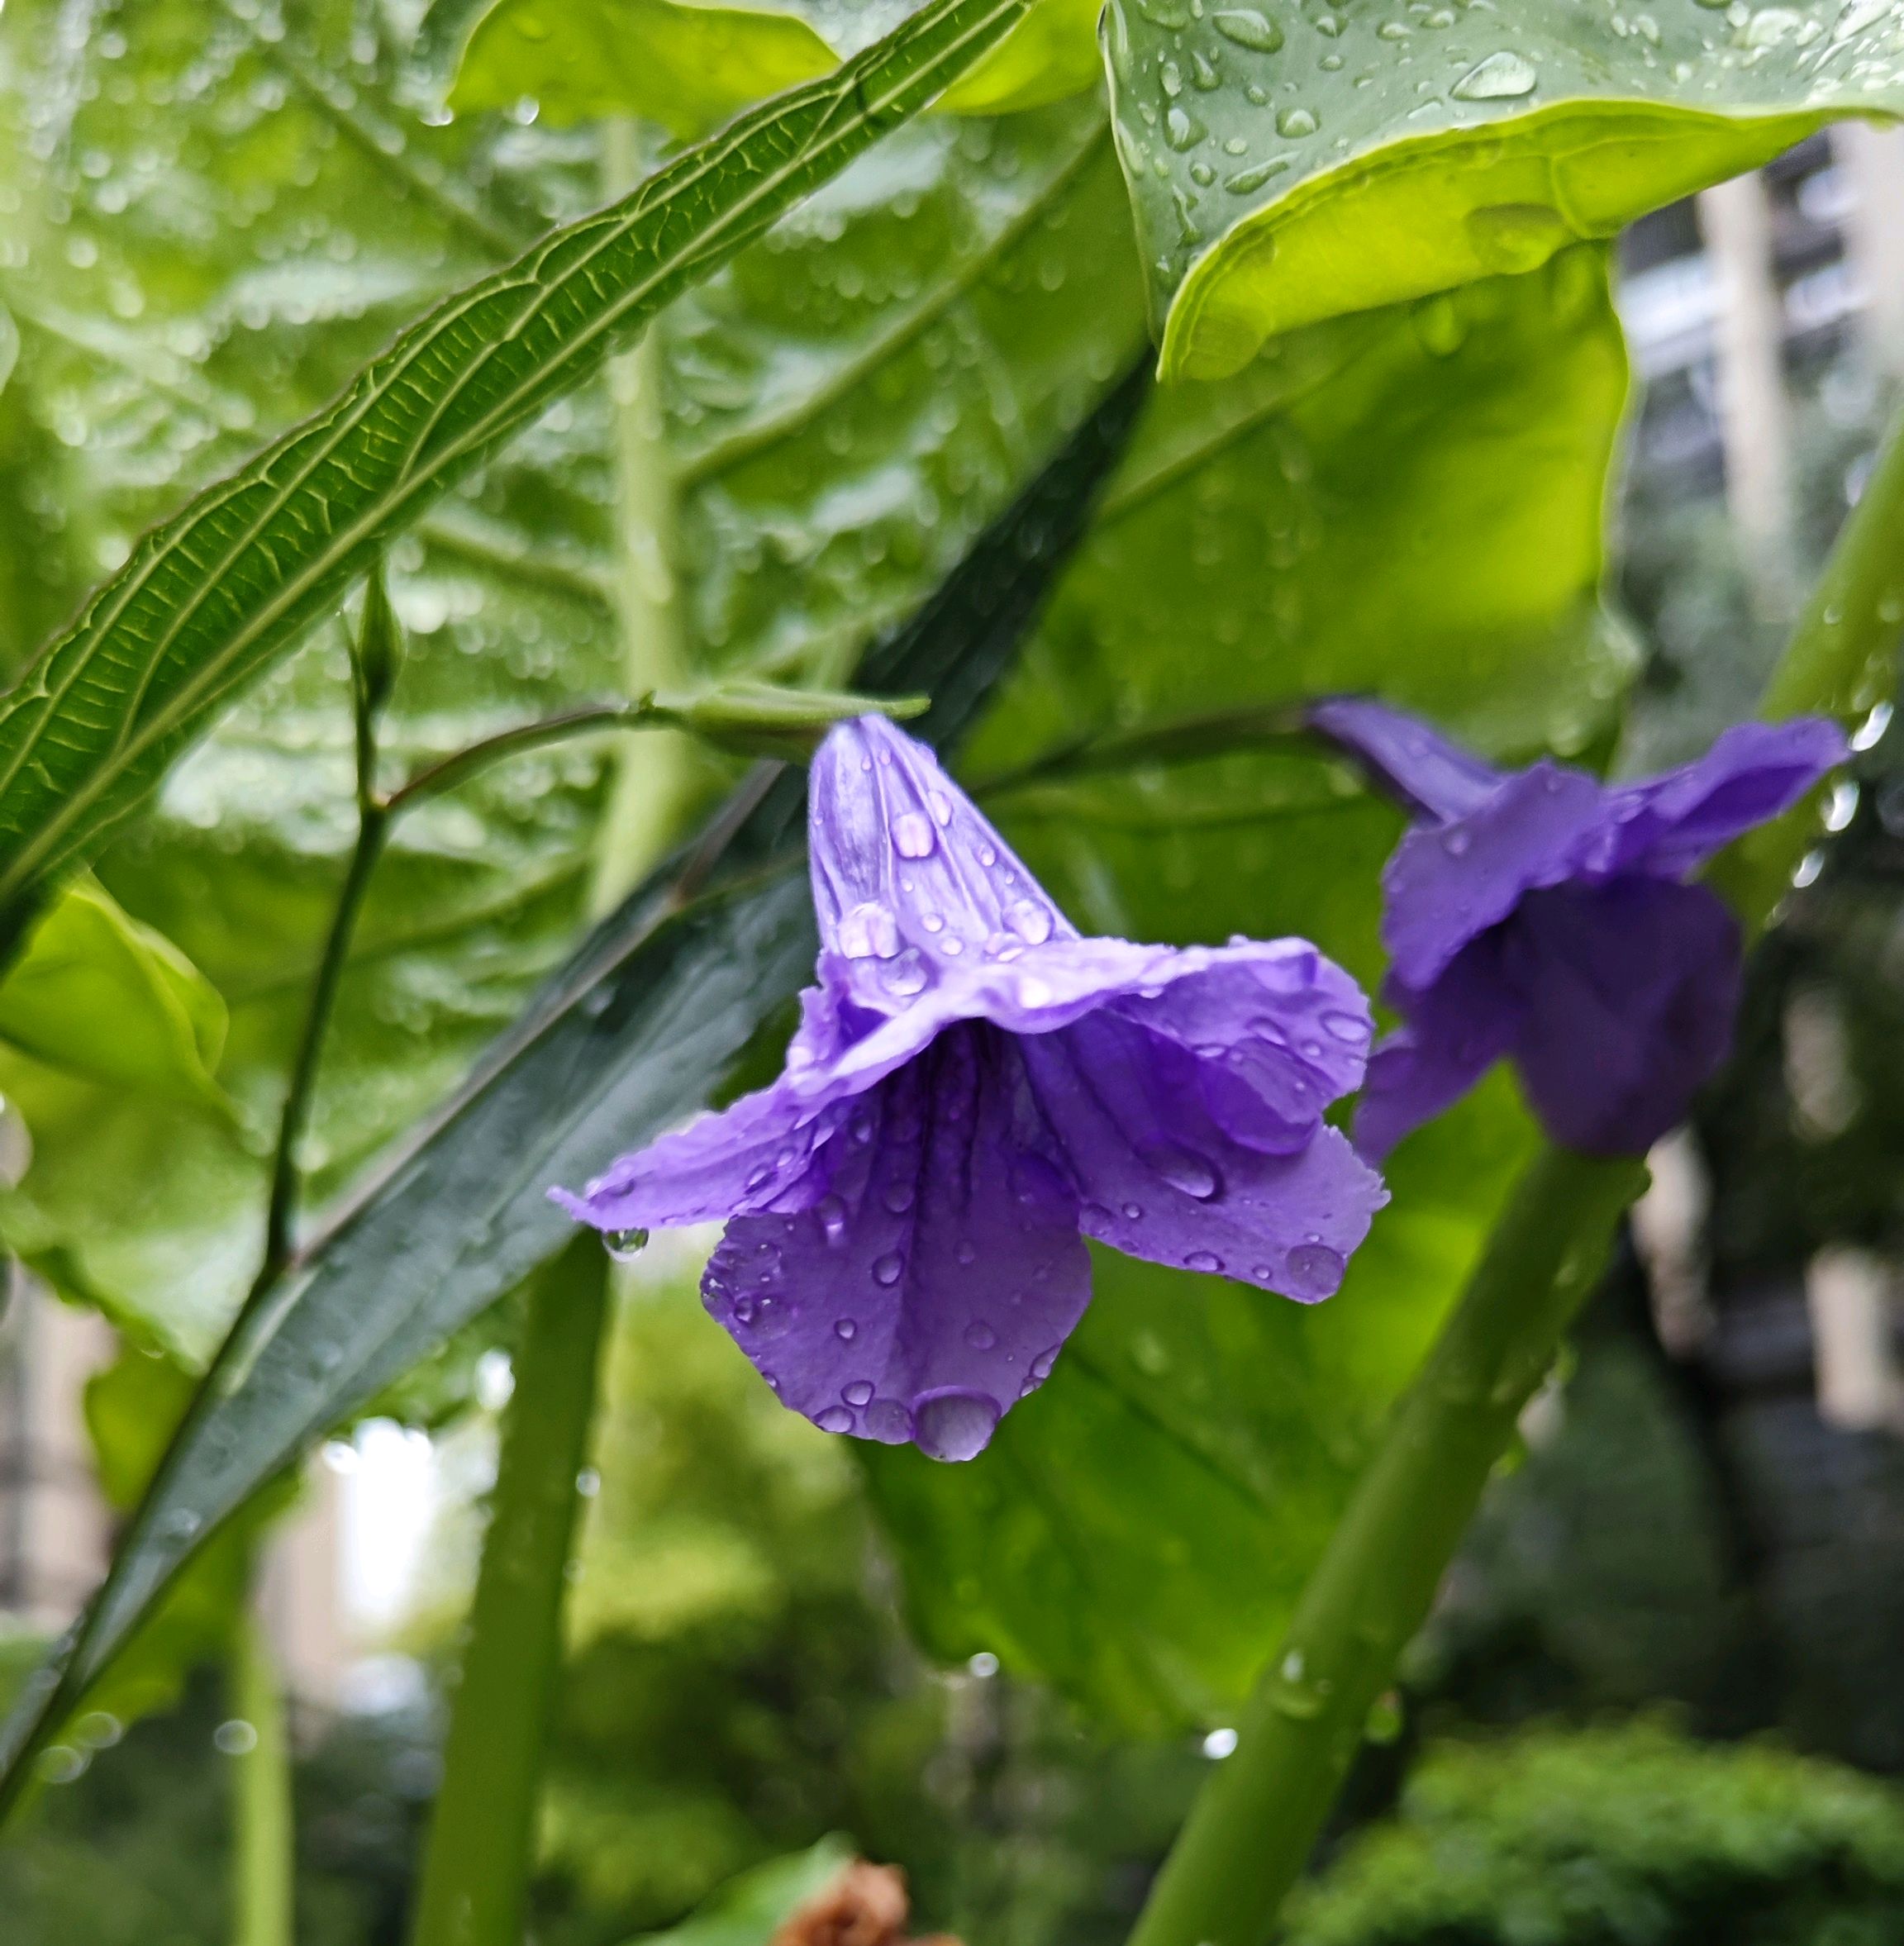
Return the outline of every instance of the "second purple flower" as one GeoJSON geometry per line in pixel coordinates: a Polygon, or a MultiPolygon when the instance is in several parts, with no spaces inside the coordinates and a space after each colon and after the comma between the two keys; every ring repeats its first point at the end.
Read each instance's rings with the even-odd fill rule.
{"type": "Polygon", "coordinates": [[[812,766],[809,849],[822,951],[783,1075],[769,1087],[616,1162],[580,1196],[555,1192],[578,1219],[608,1231],[726,1220],[703,1281],[703,1300],[784,1401],[824,1429],[966,1459],[985,1446],[1004,1411],[1043,1382],[1091,1294],[1087,1235],[1136,1257],[1234,1278],[1307,1302],[1331,1295],[1386,1192],[1322,1112],[1361,1081],[1373,1027],[1367,1000],[1348,976],[1301,939],[1183,949],[1080,936],[926,748],[876,716],[831,731],[812,766]]]}

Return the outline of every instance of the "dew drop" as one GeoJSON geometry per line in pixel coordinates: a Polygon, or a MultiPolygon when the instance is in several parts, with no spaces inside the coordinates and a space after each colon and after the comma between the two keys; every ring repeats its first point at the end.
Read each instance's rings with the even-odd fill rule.
{"type": "Polygon", "coordinates": [[[964,1334],[965,1342],[973,1349],[983,1352],[994,1349],[998,1342],[996,1331],[983,1320],[976,1320],[967,1326],[964,1334]]]}
{"type": "Polygon", "coordinates": [[[1451,857],[1460,858],[1467,854],[1472,845],[1472,834],[1465,829],[1457,826],[1449,830],[1442,835],[1441,846],[1445,852],[1451,857]]]}
{"type": "Polygon", "coordinates": [[[1449,91],[1455,98],[1468,101],[1517,98],[1530,93],[1539,83],[1538,70],[1530,60],[1515,50],[1505,50],[1492,54],[1462,76],[1449,91]]]}
{"type": "Polygon", "coordinates": [[[842,1341],[850,1342],[856,1336],[859,1327],[856,1320],[850,1317],[842,1317],[836,1320],[834,1325],[835,1335],[842,1341]]]}
{"type": "Polygon", "coordinates": [[[1019,978],[1016,984],[1016,997],[1019,1005],[1028,1009],[1036,1009],[1049,1006],[1055,997],[1053,990],[1048,983],[1035,976],[1026,975],[1019,978]]]}
{"type": "Polygon", "coordinates": [[[1342,1254],[1325,1244],[1310,1242],[1290,1250],[1286,1261],[1286,1273],[1291,1295],[1301,1298],[1321,1298],[1333,1294],[1340,1287],[1347,1266],[1342,1254]]]}
{"type": "Polygon", "coordinates": [[[963,1266],[969,1266],[975,1261],[977,1254],[975,1248],[969,1239],[960,1241],[956,1249],[955,1254],[958,1263],[963,1266]]]}
{"type": "Polygon", "coordinates": [[[822,1198],[816,1206],[815,1212],[821,1222],[824,1235],[830,1244],[837,1244],[843,1239],[846,1226],[846,1211],[842,1200],[835,1195],[829,1194],[822,1198]]]}
{"type": "Polygon", "coordinates": [[[1285,139],[1298,139],[1315,134],[1319,126],[1316,117],[1308,109],[1297,107],[1279,111],[1276,119],[1277,132],[1285,139]]]}
{"type": "Polygon", "coordinates": [[[1122,1206],[1122,1213],[1126,1219],[1131,1221],[1140,1220],[1144,1214],[1142,1206],[1135,1202],[1127,1202],[1122,1206]]]}
{"type": "Polygon", "coordinates": [[[830,1434],[844,1434],[850,1431],[853,1422],[852,1414],[841,1406],[828,1406],[815,1415],[814,1424],[821,1430],[830,1434]]]}
{"type": "Polygon", "coordinates": [[[774,1179],[775,1171],[770,1164],[762,1164],[753,1171],[746,1178],[745,1185],[745,1192],[750,1195],[757,1192],[774,1179]]]}
{"type": "Polygon", "coordinates": [[[1164,122],[1165,138],[1172,149],[1181,153],[1193,148],[1204,139],[1207,131],[1201,121],[1179,106],[1173,105],[1167,112],[1164,122]]]}
{"type": "Polygon", "coordinates": [[[1035,1382],[1042,1382],[1050,1377],[1061,1347],[1054,1345],[1036,1354],[1031,1362],[1029,1368],[1030,1376],[1035,1382]]]}
{"type": "Polygon", "coordinates": [[[949,826],[952,816],[952,805],[945,793],[931,789],[926,794],[926,802],[933,817],[941,828],[949,826]]]}
{"type": "Polygon", "coordinates": [[[845,915],[839,925],[840,949],[848,959],[892,959],[899,950],[897,928],[892,913],[881,905],[869,902],[856,905],[845,915]]]}
{"type": "Polygon", "coordinates": [[[901,1178],[888,1183],[883,1194],[882,1200],[887,1210],[895,1215],[902,1215],[911,1209],[916,1199],[916,1187],[912,1182],[901,1178]]]}
{"type": "Polygon", "coordinates": [[[650,1232],[646,1229],[633,1227],[607,1231],[603,1236],[604,1247],[611,1258],[618,1263],[631,1263],[639,1256],[650,1240],[650,1232]]]}
{"type": "Polygon", "coordinates": [[[905,812],[893,821],[892,840],[895,849],[902,856],[916,859],[927,857],[935,848],[935,836],[931,824],[925,816],[916,812],[905,812]]]}
{"type": "Polygon", "coordinates": [[[1009,907],[1005,915],[1006,921],[1014,932],[1031,944],[1043,944],[1050,938],[1053,929],[1052,916],[1046,907],[1033,900],[1020,900],[1009,907]]]}
{"type": "Polygon", "coordinates": [[[1263,14],[1253,9],[1237,8],[1218,11],[1211,18],[1217,31],[1235,45],[1261,53],[1275,53],[1283,45],[1284,37],[1281,28],[1263,14]]]}
{"type": "Polygon", "coordinates": [[[889,1252],[877,1259],[873,1267],[873,1275],[875,1281],[883,1287],[890,1287],[898,1281],[903,1268],[903,1260],[900,1254],[889,1252]]]}
{"type": "Polygon", "coordinates": [[[912,1413],[915,1441],[929,1457],[948,1462],[963,1462],[974,1458],[987,1445],[1001,1417],[997,1405],[988,1396],[958,1387],[925,1393],[914,1401],[912,1413]]]}
{"type": "Polygon", "coordinates": [[[892,959],[882,977],[882,983],[888,991],[900,997],[909,997],[922,992],[928,983],[930,976],[924,957],[916,948],[909,946],[896,958],[892,959]]]}
{"type": "Polygon", "coordinates": [[[1224,1268],[1222,1258],[1210,1251],[1199,1249],[1188,1254],[1184,1259],[1186,1267],[1197,1272],[1210,1273],[1221,1273],[1224,1268]]]}
{"type": "Polygon", "coordinates": [[[1321,1016],[1321,1025],[1331,1037],[1346,1045],[1359,1046],[1364,1044],[1370,1038],[1371,1030],[1368,1021],[1359,1016],[1340,1011],[1330,1011],[1321,1016]]]}
{"type": "Polygon", "coordinates": [[[864,1406],[872,1400],[874,1388],[871,1382],[864,1380],[854,1380],[843,1387],[841,1396],[847,1404],[857,1408],[864,1406]]]}
{"type": "Polygon", "coordinates": [[[1221,1175],[1210,1160],[1195,1151],[1170,1143],[1154,1142],[1140,1145],[1139,1158],[1159,1177],[1173,1187],[1198,1201],[1209,1201],[1216,1196],[1222,1187],[1221,1175]]]}
{"type": "Polygon", "coordinates": [[[876,1398],[865,1408],[863,1424],[866,1435],[873,1439],[888,1444],[902,1444],[912,1437],[913,1428],[912,1415],[905,1405],[895,1399],[876,1398]]]}

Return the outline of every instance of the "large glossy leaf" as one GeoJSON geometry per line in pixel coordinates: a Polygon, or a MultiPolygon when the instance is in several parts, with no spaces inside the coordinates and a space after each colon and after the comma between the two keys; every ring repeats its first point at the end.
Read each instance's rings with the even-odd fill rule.
{"type": "Polygon", "coordinates": [[[1191,4],[1189,0],[1110,0],[1106,42],[1121,150],[1138,212],[1168,374],[1214,376],[1237,369],[1269,335],[1312,320],[1432,293],[1490,274],[1526,271],[1578,240],[1608,237],[1638,215],[1764,160],[1834,117],[1904,112],[1904,22],[1883,0],[1806,0],[1793,6],[1716,7],[1686,0],[1638,11],[1569,0],[1526,0],[1511,7],[1419,0],[1191,4]]]}
{"type": "MultiPolygon", "coordinates": [[[[1421,306],[1337,321],[1284,339],[1232,382],[1163,390],[1092,535],[972,758],[1002,780],[988,799],[1044,881],[1088,930],[1180,940],[1306,934],[1374,984],[1378,873],[1400,820],[1321,758],[1250,744],[1251,713],[1292,697],[1378,683],[1500,753],[1580,745],[1606,725],[1631,659],[1595,618],[1602,492],[1626,382],[1598,252],[1585,249],[1530,277],[1490,280],[1421,306]],[[1107,767],[1037,761],[1096,735],[1121,755],[1107,767]],[[1164,738],[1145,761],[1145,728],[1200,719],[1199,736],[1164,738]],[[1246,726],[1226,754],[1214,723],[1228,713],[1246,726]]],[[[869,1450],[868,1464],[924,1639],[948,1657],[990,1650],[1128,1728],[1219,1721],[1245,1691],[1340,1511],[1382,1416],[1473,1263],[1529,1133],[1504,1077],[1402,1149],[1388,1171],[1394,1194],[1335,1299],[1312,1309],[1096,1251],[1094,1301],[1046,1386],[1006,1417],[992,1446],[968,1468],[942,1468],[905,1449],[869,1450]]]]}
{"type": "MultiPolygon", "coordinates": [[[[641,117],[683,136],[697,133],[778,89],[826,72],[904,17],[904,0],[852,7],[830,0],[764,7],[716,6],[698,0],[500,0],[477,18],[458,66],[450,101],[458,109],[507,107],[527,98],[559,121],[615,114],[641,117]]],[[[1093,0],[1038,0],[1001,45],[953,86],[940,105],[954,112],[991,114],[1040,106],[1091,88],[1099,76],[1093,0]]],[[[444,12],[439,59],[456,36],[444,12]]]]}
{"type": "Polygon", "coordinates": [[[370,367],[336,404],[145,540],[69,632],[26,675],[0,715],[0,910],[16,912],[33,885],[89,846],[138,799],[220,703],[294,640],[393,534],[643,326],[660,309],[928,101],[1002,36],[1021,14],[1026,0],[936,0],[831,76],[750,116],[659,171],[621,205],[559,231],[516,264],[453,299],[370,367]]]}
{"type": "MultiPolygon", "coordinates": [[[[30,1753],[102,1672],[194,1552],[312,1440],[370,1398],[561,1246],[573,1226],[547,1199],[550,1182],[577,1180],[706,1101],[741,1048],[809,974],[815,946],[807,887],[785,852],[802,824],[803,779],[764,773],[688,859],[607,920],[426,1130],[352,1201],[266,1303],[243,1316],[212,1368],[74,1639],[7,1723],[0,1801],[17,1787],[30,1753]],[[685,887],[718,863],[758,875],[678,911],[685,887]]],[[[875,694],[924,689],[935,697],[920,731],[941,741],[962,730],[1010,659],[1124,443],[1143,391],[1140,373],[1112,393],[908,626],[865,657],[859,681],[875,694]]]]}

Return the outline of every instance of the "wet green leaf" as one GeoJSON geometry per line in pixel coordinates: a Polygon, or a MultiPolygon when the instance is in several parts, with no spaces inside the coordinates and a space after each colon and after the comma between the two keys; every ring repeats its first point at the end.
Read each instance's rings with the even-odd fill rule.
{"type": "Polygon", "coordinates": [[[226,1110],[229,1105],[214,1078],[229,1025],[224,999],[178,949],[156,930],[131,918],[95,880],[83,877],[68,887],[33,929],[18,959],[0,980],[0,1037],[52,1067],[117,1087],[226,1110]]]}
{"type": "Polygon", "coordinates": [[[593,371],[655,314],[935,96],[1016,21],[1026,0],[933,0],[902,27],[831,76],[757,112],[664,167],[620,205],[559,231],[510,269],[473,287],[416,327],[362,373],[336,405],[286,438],[147,539],[0,707],[0,909],[14,911],[37,883],[89,848],[140,799],[218,706],[289,648],[396,531],[593,371]]]}
{"type": "MultiPolygon", "coordinates": [[[[894,0],[864,7],[826,0],[764,7],[722,6],[692,0],[499,0],[474,23],[449,98],[458,110],[507,107],[527,98],[559,123],[617,114],[647,120],[680,137],[699,134],[734,112],[780,89],[824,74],[897,24],[907,8],[894,0]]],[[[938,106],[955,113],[994,114],[1041,106],[1092,88],[1099,79],[1096,0],[1035,0],[1026,18],[992,53],[950,88],[938,106]]]]}
{"type": "Polygon", "coordinates": [[[1796,5],[1715,7],[1687,0],[1636,10],[1540,0],[1501,9],[1463,0],[1192,7],[1185,0],[1110,0],[1106,37],[1121,148],[1137,209],[1168,374],[1215,377],[1239,369],[1269,336],[1311,321],[1438,292],[1488,274],[1528,271],[1576,240],[1608,237],[1635,216],[1765,160],[1834,117],[1904,112],[1904,25],[1883,0],[1807,0],[1796,5]]]}

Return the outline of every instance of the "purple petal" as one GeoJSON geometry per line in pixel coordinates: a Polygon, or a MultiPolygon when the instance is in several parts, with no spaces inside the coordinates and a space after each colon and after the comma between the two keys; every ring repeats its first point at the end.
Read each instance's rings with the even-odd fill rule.
{"type": "Polygon", "coordinates": [[[1577,876],[1585,855],[1609,822],[1601,787],[1589,775],[1544,760],[1508,779],[1476,812],[1439,827],[1418,827],[1407,833],[1384,871],[1383,937],[1390,950],[1393,977],[1411,991],[1426,990],[1467,943],[1507,916],[1527,892],[1577,876]]]}
{"type": "Polygon", "coordinates": [[[1684,876],[1730,841],[1786,810],[1848,754],[1847,740],[1836,725],[1821,717],[1803,717],[1776,724],[1748,723],[1727,729],[1701,759],[1677,770],[1608,793],[1616,831],[1602,870],[1641,869],[1669,878],[1684,876]]]}
{"type": "Polygon", "coordinates": [[[1385,1039],[1372,1056],[1354,1122],[1355,1144],[1372,1161],[1384,1158],[1403,1138],[1457,1101],[1512,1044],[1526,1009],[1502,967],[1503,926],[1468,943],[1425,992],[1412,993],[1392,987],[1388,994],[1406,1017],[1403,1027],[1385,1039]]]}
{"type": "Polygon", "coordinates": [[[1263,943],[1241,941],[1225,949],[1193,949],[1173,955],[1168,985],[1109,1002],[1109,1011],[1197,1058],[1197,1086],[1205,1109],[1232,1140],[1268,1154],[1290,1154],[1307,1144],[1328,1105],[1354,1090],[1363,1079],[1373,1022],[1366,998],[1351,978],[1303,940],[1263,943]]]}
{"type": "Polygon", "coordinates": [[[1440,821],[1464,817],[1479,808],[1503,781],[1502,774],[1468,752],[1440,736],[1420,720],[1368,698],[1348,697],[1328,699],[1311,706],[1307,713],[1311,724],[1358,757],[1393,796],[1418,814],[1440,821]]]}
{"type": "Polygon", "coordinates": [[[968,1459],[984,1446],[1004,1411],[1042,1382],[1089,1299],[1089,1258],[1078,1233],[1077,1199],[1050,1157],[1015,1043],[994,1030],[973,1025],[954,1027],[864,1097],[816,1160],[826,1192],[801,1214],[742,1217],[731,1223],[703,1279],[704,1301],[785,1401],[825,1429],[896,1444],[910,1439],[936,1458],[968,1459]]]}
{"type": "Polygon", "coordinates": [[[1211,1110],[1203,1083],[1212,1063],[1121,1012],[1104,1009],[1061,1030],[1020,1043],[1040,1107],[1060,1144],[1064,1164],[1084,1203],[1081,1220],[1087,1232],[1130,1255],[1236,1278],[1307,1301],[1331,1295],[1386,1194],[1335,1130],[1321,1126],[1306,1145],[1288,1154],[1267,1154],[1236,1139],[1211,1110]]]}
{"type": "Polygon", "coordinates": [[[998,959],[1054,940],[1075,940],[1078,935],[994,829],[945,773],[928,749],[878,716],[868,716],[835,726],[816,755],[810,777],[810,858],[815,903],[829,973],[859,1005],[886,1014],[900,1011],[983,956],[998,959]]]}
{"type": "Polygon", "coordinates": [[[739,1211],[805,1208],[824,1193],[825,1182],[812,1171],[813,1152],[831,1135],[845,1112],[842,1103],[805,1101],[784,1078],[767,1089],[744,1097],[721,1113],[707,1115],[615,1163],[578,1196],[557,1187],[550,1194],[573,1217],[606,1231],[678,1225],[726,1219],[739,1211]]]}
{"type": "Polygon", "coordinates": [[[1710,888],[1635,877],[1535,893],[1526,901],[1510,933],[1506,952],[1527,1005],[1514,1051],[1530,1100],[1551,1138],[1567,1147],[1593,1154],[1640,1154],[1685,1117],[1697,1091],[1719,1068],[1730,1046],[1741,983],[1741,946],[1737,922],[1710,888]]]}

